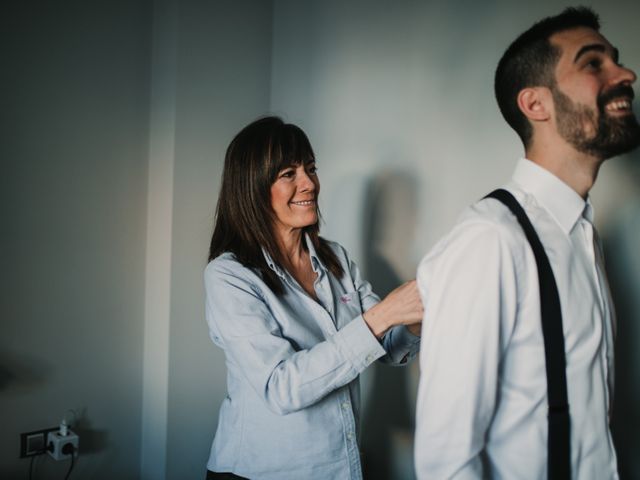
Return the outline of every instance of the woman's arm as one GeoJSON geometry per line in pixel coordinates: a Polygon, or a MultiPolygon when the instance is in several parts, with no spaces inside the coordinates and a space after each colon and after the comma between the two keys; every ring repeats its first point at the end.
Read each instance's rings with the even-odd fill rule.
{"type": "Polygon", "coordinates": [[[218,344],[224,348],[229,363],[237,367],[257,394],[262,397],[270,409],[279,414],[285,414],[299,410],[314,404],[331,392],[349,383],[374,361],[387,353],[371,332],[361,315],[325,340],[308,349],[295,348],[282,334],[280,327],[267,304],[245,275],[246,269],[242,269],[236,262],[211,262],[205,272],[205,283],[207,299],[207,318],[212,338],[218,344]]]}
{"type": "Polygon", "coordinates": [[[404,284],[394,290],[383,300],[364,313],[364,317],[365,321],[376,337],[382,338],[390,328],[401,325],[405,326],[419,324],[422,320],[423,310],[417,287],[416,281],[412,280],[404,284]]]}
{"type": "MultiPolygon", "coordinates": [[[[401,366],[418,354],[420,346],[420,339],[419,335],[423,314],[423,308],[415,280],[408,282],[395,289],[381,301],[373,291],[370,283],[363,278],[355,262],[348,261],[349,267],[349,274],[353,281],[354,286],[359,293],[364,314],[364,319],[373,334],[379,338],[387,354],[381,358],[382,362],[401,366]]],[[[346,256],[346,251],[342,253],[346,256]]]]}

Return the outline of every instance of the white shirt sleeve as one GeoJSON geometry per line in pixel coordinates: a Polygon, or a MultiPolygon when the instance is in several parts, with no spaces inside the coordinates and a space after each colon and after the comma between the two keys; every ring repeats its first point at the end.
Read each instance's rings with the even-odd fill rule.
{"type": "Polygon", "coordinates": [[[417,280],[425,308],[420,356],[421,377],[418,392],[415,449],[416,472],[419,479],[479,479],[484,477],[481,455],[496,406],[501,356],[514,322],[517,306],[516,268],[509,242],[509,232],[503,227],[489,222],[475,221],[461,224],[422,261],[418,269],[417,280]]]}

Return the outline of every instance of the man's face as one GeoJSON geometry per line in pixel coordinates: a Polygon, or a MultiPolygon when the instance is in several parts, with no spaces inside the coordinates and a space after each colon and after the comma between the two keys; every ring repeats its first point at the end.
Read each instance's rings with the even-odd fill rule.
{"type": "Polygon", "coordinates": [[[632,111],[632,102],[634,95],[631,85],[636,79],[635,73],[619,64],[617,52],[605,38],[597,32],[589,28],[581,27],[554,34],[550,39],[551,43],[560,48],[561,54],[555,69],[555,84],[551,88],[553,96],[558,133],[579,151],[604,159],[627,152],[640,145],[640,126],[632,111]]]}

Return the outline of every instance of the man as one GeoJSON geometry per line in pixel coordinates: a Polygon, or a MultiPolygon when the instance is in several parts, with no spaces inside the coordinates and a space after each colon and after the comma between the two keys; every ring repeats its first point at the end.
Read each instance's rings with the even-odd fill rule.
{"type": "MultiPolygon", "coordinates": [[[[496,97],[503,116],[522,139],[527,157],[518,161],[512,181],[505,186],[523,208],[544,247],[556,283],[562,319],[558,335],[564,345],[570,424],[566,457],[572,479],[618,479],[616,457],[608,425],[613,389],[613,353],[614,321],[599,241],[593,226],[593,213],[588,195],[604,160],[632,149],[640,143],[640,127],[631,110],[635,73],[618,63],[618,52],[599,32],[599,19],[590,9],[572,8],[538,22],[514,41],[501,58],[495,76],[496,97]]],[[[425,308],[420,359],[421,375],[418,398],[415,460],[418,478],[451,479],[543,479],[548,477],[548,413],[545,356],[538,271],[532,249],[518,220],[502,202],[488,197],[467,209],[452,232],[437,244],[419,265],[418,280],[425,308]]]]}

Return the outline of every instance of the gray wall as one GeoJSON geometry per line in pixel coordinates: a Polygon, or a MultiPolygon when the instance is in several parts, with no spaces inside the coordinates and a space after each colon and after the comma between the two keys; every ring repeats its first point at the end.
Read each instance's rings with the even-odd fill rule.
{"type": "MultiPolygon", "coordinates": [[[[81,455],[71,478],[170,479],[202,478],[217,419],[217,409],[225,394],[224,356],[209,343],[203,316],[202,279],[224,151],[233,133],[269,108],[272,4],[264,1],[119,1],[20,2],[0,8],[0,43],[2,50],[0,133],[2,229],[2,328],[0,338],[0,409],[4,423],[0,439],[0,478],[27,478],[30,460],[18,460],[19,433],[56,425],[70,408],[79,416],[74,428],[80,435],[81,455]]],[[[35,478],[62,478],[70,465],[44,456],[35,461],[35,478]]]]}
{"type": "Polygon", "coordinates": [[[271,3],[267,1],[241,0],[204,1],[181,4],[176,93],[176,125],[172,269],[169,386],[169,407],[167,457],[167,479],[202,478],[217,421],[217,411],[226,393],[226,373],[223,353],[211,344],[204,319],[203,269],[206,265],[215,205],[225,150],[230,140],[243,126],[268,110],[271,48],[271,3]]]}
{"type": "MultiPolygon", "coordinates": [[[[499,116],[491,91],[493,67],[509,41],[536,18],[559,11],[555,2],[378,0],[273,0],[122,0],[86,2],[49,0],[0,6],[0,46],[3,62],[0,78],[0,207],[2,214],[0,401],[4,428],[0,434],[0,478],[26,477],[29,461],[17,459],[19,433],[56,424],[69,408],[78,411],[82,453],[73,478],[170,479],[201,478],[217,421],[217,411],[225,392],[224,354],[210,343],[204,322],[202,280],[224,152],[232,136],[248,122],[271,111],[301,125],[308,133],[319,160],[325,235],[345,244],[382,294],[413,275],[418,260],[453,223],[460,209],[509,177],[521,147],[499,116]]],[[[616,432],[624,478],[640,477],[633,451],[638,451],[640,391],[636,387],[640,362],[637,356],[640,272],[634,249],[640,232],[638,154],[606,163],[593,194],[599,227],[608,247],[621,332],[616,432]]],[[[412,478],[411,447],[417,365],[401,371],[375,366],[364,376],[365,406],[364,446],[366,468],[391,478],[412,478]]],[[[636,22],[640,12],[637,2],[604,2],[592,2],[604,19],[604,33],[621,49],[623,63],[640,71],[636,22]]],[[[37,478],[62,477],[69,464],[42,458],[36,462],[37,478]]]]}
{"type": "MultiPolygon", "coordinates": [[[[74,478],[137,478],[140,449],[145,234],[146,227],[147,135],[151,2],[25,2],[0,6],[0,43],[2,50],[0,129],[2,247],[0,363],[0,405],[3,427],[0,437],[0,478],[27,478],[29,460],[18,460],[19,433],[57,425],[70,408],[77,412],[76,428],[81,437],[82,453],[74,478]]],[[[41,457],[36,464],[36,478],[62,478],[69,464],[41,457]]]]}

